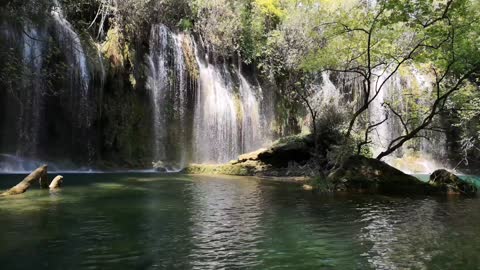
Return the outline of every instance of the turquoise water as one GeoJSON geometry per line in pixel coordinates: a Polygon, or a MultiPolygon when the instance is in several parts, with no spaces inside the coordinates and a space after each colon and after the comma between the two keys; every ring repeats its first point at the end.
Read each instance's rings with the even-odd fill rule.
{"type": "MultiPolygon", "coordinates": [[[[366,195],[323,195],[303,191],[295,185],[244,178],[140,174],[71,174],[65,175],[65,188],[55,193],[33,189],[22,195],[9,198],[0,198],[0,269],[480,269],[480,200],[476,198],[394,197],[366,195]]],[[[1,175],[0,187],[6,189],[23,177],[18,175],[1,175]]]]}

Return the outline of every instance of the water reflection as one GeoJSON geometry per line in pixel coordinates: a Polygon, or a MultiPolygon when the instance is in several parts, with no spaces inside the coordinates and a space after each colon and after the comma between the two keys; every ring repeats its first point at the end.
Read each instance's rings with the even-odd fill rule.
{"type": "Polygon", "coordinates": [[[361,214],[361,221],[366,223],[359,236],[360,240],[370,247],[368,251],[363,254],[374,269],[426,269],[429,261],[435,253],[431,251],[435,244],[435,240],[439,238],[444,231],[444,227],[438,220],[439,211],[437,202],[431,199],[419,200],[410,200],[406,199],[398,200],[390,198],[384,198],[384,202],[380,205],[378,201],[367,203],[356,208],[361,214]]]}
{"type": "MultiPolygon", "coordinates": [[[[56,193],[35,188],[22,195],[9,198],[0,198],[0,265],[5,269],[263,269],[476,269],[480,264],[478,249],[480,242],[480,199],[402,198],[367,195],[324,196],[305,192],[294,186],[242,178],[129,175],[68,175],[63,189],[56,193]],[[28,254],[28,260],[18,260],[18,254],[28,254]]],[[[0,181],[0,188],[7,188],[14,184],[0,181]]]]}
{"type": "Polygon", "coordinates": [[[221,180],[199,180],[193,187],[192,194],[194,202],[192,206],[195,210],[191,217],[193,225],[191,229],[193,248],[189,257],[194,269],[228,269],[241,267],[245,268],[254,266],[257,262],[257,256],[258,250],[256,246],[263,234],[260,223],[263,210],[260,196],[259,183],[255,181],[233,181],[227,185],[221,180]]]}

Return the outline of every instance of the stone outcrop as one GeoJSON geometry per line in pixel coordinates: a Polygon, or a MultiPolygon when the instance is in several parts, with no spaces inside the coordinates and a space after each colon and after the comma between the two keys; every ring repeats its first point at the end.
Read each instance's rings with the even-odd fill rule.
{"type": "Polygon", "coordinates": [[[241,162],[245,160],[255,160],[272,166],[278,168],[283,168],[288,167],[289,163],[294,162],[300,164],[306,164],[312,157],[311,151],[314,149],[314,143],[311,135],[300,135],[298,136],[293,136],[284,138],[277,141],[268,149],[261,149],[250,154],[240,156],[239,161],[241,162]]]}
{"type": "Polygon", "coordinates": [[[361,156],[351,156],[337,169],[332,172],[328,177],[328,181],[333,184],[335,191],[357,191],[380,192],[394,193],[401,192],[407,192],[422,193],[434,191],[429,184],[421,181],[415,177],[408,175],[397,169],[381,161],[361,156]]]}
{"type": "Polygon", "coordinates": [[[452,194],[473,195],[477,193],[477,189],[474,185],[461,180],[458,176],[444,169],[440,169],[432,173],[430,177],[429,183],[434,186],[438,188],[443,192],[448,194],[452,194]]]}
{"type": "Polygon", "coordinates": [[[313,149],[313,141],[310,135],[295,136],[287,137],[277,141],[269,148],[263,148],[256,151],[240,155],[237,160],[233,160],[226,164],[192,164],[183,170],[184,173],[193,174],[219,174],[228,175],[251,176],[293,176],[308,175],[307,171],[304,167],[308,165],[312,158],[310,151],[313,149]]]}

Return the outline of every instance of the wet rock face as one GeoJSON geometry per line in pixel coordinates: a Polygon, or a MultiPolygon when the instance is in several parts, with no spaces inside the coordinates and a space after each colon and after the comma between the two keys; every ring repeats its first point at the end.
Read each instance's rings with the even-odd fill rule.
{"type": "Polygon", "coordinates": [[[441,169],[436,171],[431,174],[429,182],[431,185],[441,189],[442,192],[449,194],[454,194],[473,195],[477,193],[477,188],[473,185],[469,183],[462,181],[458,176],[443,169],[441,169]]]}

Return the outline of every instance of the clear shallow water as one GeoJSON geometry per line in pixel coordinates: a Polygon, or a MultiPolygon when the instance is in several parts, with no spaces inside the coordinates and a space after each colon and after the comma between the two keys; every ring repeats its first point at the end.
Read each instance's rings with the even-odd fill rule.
{"type": "MultiPolygon", "coordinates": [[[[303,191],[292,185],[242,178],[140,174],[85,174],[81,175],[64,175],[66,186],[61,192],[55,193],[33,189],[22,195],[10,198],[0,198],[0,269],[480,269],[480,199],[416,197],[406,198],[367,195],[359,196],[319,195],[303,191]]],[[[3,174],[0,178],[0,188],[7,188],[23,177],[3,174]]]]}

